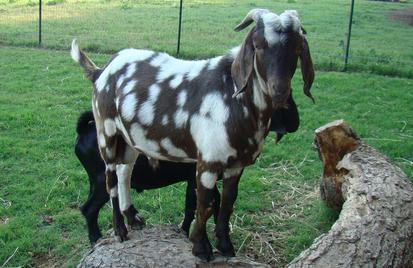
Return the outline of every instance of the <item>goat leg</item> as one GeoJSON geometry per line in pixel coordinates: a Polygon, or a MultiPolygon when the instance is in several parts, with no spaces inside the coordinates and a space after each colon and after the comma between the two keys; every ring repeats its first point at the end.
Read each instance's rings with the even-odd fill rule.
{"type": "Polygon", "coordinates": [[[241,176],[243,170],[240,168],[239,172],[235,171],[227,172],[229,173],[224,172],[223,184],[222,201],[215,232],[218,240],[217,243],[217,249],[225,256],[235,256],[234,248],[229,235],[229,223],[230,217],[233,211],[233,206],[237,197],[239,180],[241,176]]]}
{"type": "Polygon", "coordinates": [[[197,202],[196,223],[192,232],[190,238],[193,243],[192,253],[196,256],[203,260],[210,261],[213,255],[212,251],[212,247],[208,239],[206,231],[206,223],[209,218],[213,213],[214,193],[213,186],[214,188],[217,177],[217,173],[207,172],[203,172],[199,167],[203,167],[203,163],[198,162],[197,169],[197,202]]]}
{"type": "Polygon", "coordinates": [[[138,230],[143,228],[146,224],[144,218],[140,216],[138,210],[131,204],[127,210],[125,211],[123,211],[123,213],[126,217],[128,224],[131,228],[131,229],[138,230]]]}
{"type": "Polygon", "coordinates": [[[115,235],[119,236],[119,240],[122,242],[127,240],[127,229],[124,223],[123,216],[120,210],[118,194],[118,181],[114,166],[114,164],[107,164],[106,172],[106,181],[107,189],[110,194],[112,204],[113,218],[112,217],[113,223],[113,227],[115,235]]]}
{"type": "Polygon", "coordinates": [[[190,179],[189,179],[187,183],[185,202],[185,215],[181,227],[182,230],[188,238],[189,232],[190,226],[195,217],[195,212],[197,204],[196,187],[196,182],[194,177],[190,179]]]}
{"type": "Polygon", "coordinates": [[[97,176],[90,179],[90,188],[88,200],[80,207],[81,212],[86,219],[90,243],[93,245],[102,235],[99,229],[98,220],[99,211],[103,206],[109,199],[109,195],[106,191],[105,186],[105,177],[104,173],[101,173],[97,176]]]}
{"type": "Polygon", "coordinates": [[[120,242],[122,242],[128,240],[127,236],[128,232],[126,226],[125,226],[123,217],[119,207],[119,201],[118,197],[113,197],[111,198],[113,209],[113,226],[115,234],[115,235],[119,237],[120,242]]]}

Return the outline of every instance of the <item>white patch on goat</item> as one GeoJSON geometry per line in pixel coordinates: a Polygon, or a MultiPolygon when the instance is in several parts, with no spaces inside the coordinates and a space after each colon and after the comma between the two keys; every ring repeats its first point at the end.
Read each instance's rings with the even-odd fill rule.
{"type": "Polygon", "coordinates": [[[135,147],[140,150],[151,156],[153,155],[157,155],[159,151],[159,144],[155,141],[146,138],[147,131],[141,127],[142,126],[137,123],[133,123],[130,127],[130,135],[132,138],[135,147]]]}
{"type": "Polygon", "coordinates": [[[94,104],[95,110],[98,116],[100,117],[100,114],[98,102],[96,99],[94,104]]]}
{"type": "Polygon", "coordinates": [[[181,108],[180,108],[175,112],[174,117],[175,126],[178,128],[180,128],[184,126],[187,122],[189,117],[189,113],[181,108]]]}
{"type": "Polygon", "coordinates": [[[99,133],[98,140],[98,141],[100,148],[105,148],[106,146],[106,141],[105,137],[103,133],[99,133]]]}
{"type": "Polygon", "coordinates": [[[130,185],[131,177],[133,166],[133,164],[122,164],[116,166],[116,174],[118,178],[119,200],[119,206],[121,211],[125,211],[130,207],[131,203],[130,185]]]}
{"type": "Polygon", "coordinates": [[[74,61],[79,62],[80,60],[80,50],[77,43],[76,39],[75,38],[72,42],[71,51],[71,56],[74,61]]]}
{"type": "Polygon", "coordinates": [[[184,106],[187,99],[187,91],[183,90],[178,94],[177,99],[177,104],[179,107],[183,107],[184,106]]]}
{"type": "Polygon", "coordinates": [[[125,149],[124,154],[122,159],[124,164],[134,164],[138,156],[138,152],[132,147],[130,146],[126,146],[125,149]]]}
{"type": "Polygon", "coordinates": [[[148,98],[141,106],[138,112],[138,116],[141,123],[147,125],[151,125],[153,122],[155,115],[155,111],[154,113],[155,107],[155,103],[157,100],[161,89],[158,84],[154,84],[149,87],[149,94],[148,98]]]}
{"type": "Polygon", "coordinates": [[[151,125],[154,119],[155,114],[154,113],[154,108],[153,103],[149,102],[151,101],[146,101],[141,105],[139,110],[138,113],[138,117],[141,123],[145,125],[151,125]]]}
{"type": "Polygon", "coordinates": [[[280,35],[276,32],[282,30],[282,26],[280,17],[277,15],[273,13],[266,13],[261,16],[264,24],[264,36],[266,40],[270,46],[275,44],[280,41],[280,35]]]}
{"type": "Polygon", "coordinates": [[[116,110],[120,111],[119,110],[119,97],[116,97],[115,100],[115,104],[116,110]]]}
{"type": "Polygon", "coordinates": [[[230,169],[226,169],[223,174],[223,179],[231,178],[232,177],[237,176],[241,173],[242,169],[243,168],[228,168],[230,169]]]}
{"type": "Polygon", "coordinates": [[[125,78],[129,78],[132,77],[135,73],[137,69],[137,63],[131,63],[128,67],[125,75],[127,77],[125,78]]]}
{"type": "Polygon", "coordinates": [[[164,125],[164,126],[168,124],[169,122],[168,115],[164,115],[162,119],[162,125],[164,125]]]}
{"type": "Polygon", "coordinates": [[[124,119],[128,122],[132,121],[136,113],[137,100],[136,95],[132,93],[127,95],[126,96],[123,100],[121,108],[121,114],[124,119]]]}
{"type": "Polygon", "coordinates": [[[169,56],[168,54],[164,53],[159,53],[158,55],[151,60],[149,64],[154,67],[158,67],[162,65],[162,64],[168,60],[169,56]]]}
{"type": "Polygon", "coordinates": [[[125,80],[125,78],[126,78],[124,74],[121,74],[118,79],[116,83],[116,87],[117,89],[121,88],[122,85],[125,80]]]}
{"type": "Polygon", "coordinates": [[[215,161],[226,162],[229,156],[236,156],[236,150],[230,146],[228,135],[226,131],[225,123],[228,119],[229,115],[228,107],[224,103],[221,96],[218,92],[214,92],[205,96],[200,107],[199,114],[194,114],[191,118],[190,132],[204,161],[211,162],[215,161]]]}
{"type": "Polygon", "coordinates": [[[159,67],[159,71],[156,78],[157,82],[160,83],[173,76],[176,76],[170,82],[170,86],[175,89],[182,81],[185,76],[190,81],[197,77],[208,62],[207,60],[202,60],[192,61],[177,59],[165,53],[159,53],[155,58],[150,61],[150,65],[154,67],[159,67]]]}
{"type": "Polygon", "coordinates": [[[115,171],[116,165],[114,164],[107,164],[106,167],[106,171],[115,171]]]}
{"type": "Polygon", "coordinates": [[[167,60],[163,61],[162,63],[159,67],[159,71],[156,79],[158,83],[160,83],[172,76],[178,75],[182,75],[182,76],[190,70],[193,63],[192,61],[186,61],[177,59],[172,57],[166,54],[167,60]]]}
{"type": "Polygon", "coordinates": [[[248,141],[249,145],[253,145],[253,140],[250,138],[248,138],[248,141]]]}
{"type": "Polygon", "coordinates": [[[108,158],[109,159],[113,159],[114,157],[114,150],[110,149],[112,148],[106,147],[106,150],[105,151],[108,158]]]}
{"type": "Polygon", "coordinates": [[[279,16],[281,21],[282,27],[284,30],[290,29],[296,32],[300,32],[301,28],[301,21],[300,23],[298,12],[295,10],[286,10],[279,16]]]}
{"type": "Polygon", "coordinates": [[[245,106],[243,106],[243,111],[245,119],[246,118],[248,118],[249,114],[248,108],[245,106]]]}
{"type": "Polygon", "coordinates": [[[118,187],[116,186],[110,189],[110,197],[113,198],[118,196],[118,187]]]}
{"type": "Polygon", "coordinates": [[[200,180],[203,186],[208,189],[212,189],[215,186],[217,178],[217,175],[214,173],[206,171],[201,174],[201,176],[200,180]]]}
{"type": "Polygon", "coordinates": [[[208,60],[208,66],[207,68],[209,71],[215,69],[218,65],[218,64],[223,57],[221,56],[219,56],[208,60]]]}
{"type": "Polygon", "coordinates": [[[171,88],[176,88],[182,83],[183,79],[183,75],[181,74],[177,74],[170,82],[169,84],[171,88]]]}
{"type": "Polygon", "coordinates": [[[123,68],[126,64],[133,63],[145,60],[152,56],[155,52],[146,50],[128,49],[124,49],[118,53],[118,54],[109,64],[103,71],[100,75],[98,79],[96,80],[95,85],[96,89],[100,92],[106,87],[107,90],[110,89],[107,85],[109,77],[115,73],[123,68]]]}
{"type": "Polygon", "coordinates": [[[210,118],[196,114],[191,116],[190,125],[190,131],[194,141],[199,151],[202,155],[202,159],[207,162],[213,162],[217,161],[225,163],[230,156],[236,156],[237,152],[235,149],[230,146],[229,141],[228,135],[224,124],[213,120],[210,118]]]}
{"type": "Polygon", "coordinates": [[[241,48],[241,45],[235,47],[231,49],[230,48],[229,55],[234,59],[235,59],[237,55],[238,55],[241,48]]]}
{"type": "Polygon", "coordinates": [[[120,117],[116,117],[115,120],[116,125],[119,130],[120,130],[123,135],[123,136],[126,140],[126,142],[130,145],[132,145],[131,139],[127,131],[126,130],[126,129],[121,121],[120,117]]]}
{"type": "Polygon", "coordinates": [[[212,92],[214,93],[209,93],[208,95],[204,96],[203,100],[201,104],[199,112],[201,116],[205,116],[209,115],[212,119],[214,121],[218,123],[225,123],[228,118],[229,114],[229,110],[228,108],[223,101],[222,96],[222,95],[217,92],[212,92]]]}
{"type": "Polygon", "coordinates": [[[106,118],[104,122],[104,126],[105,132],[108,137],[111,137],[115,135],[116,133],[116,125],[114,120],[109,118],[106,118]]]}
{"type": "Polygon", "coordinates": [[[123,95],[127,95],[129,93],[134,89],[137,82],[136,80],[132,80],[128,82],[123,88],[122,93],[123,95]]]}
{"type": "Polygon", "coordinates": [[[166,138],[162,139],[160,144],[167,152],[170,156],[173,156],[181,158],[188,158],[188,155],[181,149],[175,146],[169,138],[166,138]]]}
{"type": "Polygon", "coordinates": [[[254,79],[253,86],[253,102],[256,107],[260,110],[262,111],[266,109],[267,107],[263,92],[266,90],[257,84],[260,82],[256,80],[258,79],[254,79]]]}
{"type": "Polygon", "coordinates": [[[199,76],[201,72],[204,68],[208,62],[207,60],[201,60],[199,61],[195,61],[192,67],[187,74],[186,78],[190,81],[199,76]]]}

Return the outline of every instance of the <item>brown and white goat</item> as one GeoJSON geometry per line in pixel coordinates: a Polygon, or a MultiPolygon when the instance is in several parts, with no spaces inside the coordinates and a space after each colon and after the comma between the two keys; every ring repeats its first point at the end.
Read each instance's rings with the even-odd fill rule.
{"type": "Polygon", "coordinates": [[[286,11],[279,16],[264,9],[253,9],[235,29],[239,31],[255,21],[257,25],[252,28],[241,45],[225,55],[206,60],[190,61],[176,59],[166,54],[146,50],[126,49],[117,53],[103,69],[99,69],[79,48],[75,40],[72,44],[71,57],[82,66],[94,86],[92,103],[101,155],[106,165],[107,187],[113,202],[115,230],[122,240],[126,238],[127,230],[123,222],[122,214],[126,216],[129,225],[135,223],[130,208],[130,179],[133,166],[139,153],[143,153],[152,158],[180,162],[197,162],[197,212],[196,223],[191,234],[194,255],[207,260],[212,257],[212,249],[206,233],[206,222],[213,212],[213,190],[218,176],[222,176],[223,182],[222,200],[215,232],[218,239],[217,249],[224,255],[234,256],[234,250],[229,235],[229,221],[237,195],[238,183],[244,167],[253,164],[260,153],[268,130],[273,109],[285,104],[291,92],[291,81],[300,57],[304,84],[304,92],[311,98],[310,89],[314,76],[309,49],[296,11],[286,11]]]}

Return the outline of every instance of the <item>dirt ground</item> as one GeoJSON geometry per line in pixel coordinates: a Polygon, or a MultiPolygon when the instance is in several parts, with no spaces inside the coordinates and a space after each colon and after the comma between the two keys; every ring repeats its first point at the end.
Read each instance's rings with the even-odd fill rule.
{"type": "Polygon", "coordinates": [[[389,16],[390,19],[396,21],[400,21],[405,23],[411,26],[413,26],[413,8],[408,8],[410,9],[406,9],[400,10],[392,11],[389,16]]]}

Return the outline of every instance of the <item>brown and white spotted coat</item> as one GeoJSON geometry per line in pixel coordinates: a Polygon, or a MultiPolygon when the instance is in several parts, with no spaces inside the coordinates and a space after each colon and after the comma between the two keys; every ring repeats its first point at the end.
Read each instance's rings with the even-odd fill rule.
{"type": "Polygon", "coordinates": [[[212,257],[212,249],[206,234],[205,225],[212,212],[213,195],[211,190],[215,185],[218,176],[223,176],[223,196],[216,229],[219,250],[225,255],[234,255],[234,249],[230,240],[228,223],[237,194],[238,182],[244,167],[253,163],[261,151],[268,129],[273,108],[284,104],[291,93],[291,80],[300,56],[306,95],[311,96],[309,92],[314,75],[307,43],[304,37],[298,15],[295,11],[286,11],[279,16],[266,10],[254,9],[249,12],[247,16],[236,29],[240,30],[256,20],[257,25],[253,27],[242,44],[225,55],[206,60],[190,61],[177,59],[166,54],[147,50],[125,49],[116,54],[104,68],[98,69],[73,40],[71,55],[85,70],[94,87],[92,103],[101,155],[106,165],[107,184],[114,207],[114,224],[116,232],[123,241],[127,233],[121,213],[127,217],[128,224],[133,225],[135,220],[128,211],[130,207],[130,175],[139,152],[156,159],[197,163],[197,184],[198,190],[197,221],[191,236],[194,245],[193,254],[208,260],[212,257]]]}

